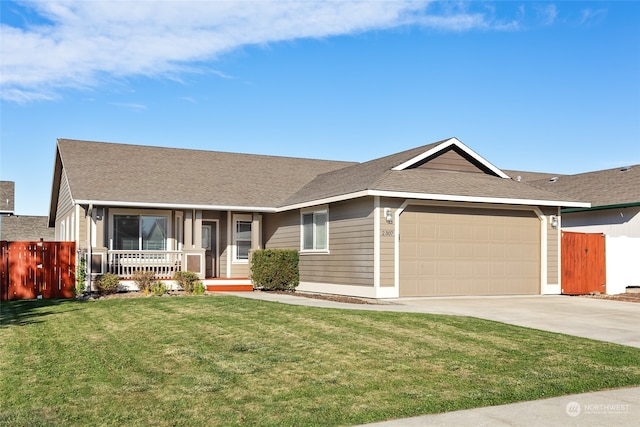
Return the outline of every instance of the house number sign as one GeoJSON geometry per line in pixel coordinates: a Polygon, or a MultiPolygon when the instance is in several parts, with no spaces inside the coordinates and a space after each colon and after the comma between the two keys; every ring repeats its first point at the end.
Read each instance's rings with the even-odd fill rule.
{"type": "Polygon", "coordinates": [[[394,235],[394,230],[382,230],[381,232],[381,236],[384,237],[393,237],[394,235]]]}

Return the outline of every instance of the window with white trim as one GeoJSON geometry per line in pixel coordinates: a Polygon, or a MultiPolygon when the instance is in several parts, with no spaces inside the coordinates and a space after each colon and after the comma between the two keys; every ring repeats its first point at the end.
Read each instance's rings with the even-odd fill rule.
{"type": "Polygon", "coordinates": [[[328,211],[325,209],[320,211],[306,212],[302,212],[302,251],[328,251],[328,211]]]}
{"type": "Polygon", "coordinates": [[[251,219],[238,216],[238,218],[234,220],[234,245],[235,247],[234,260],[241,262],[248,262],[249,256],[249,252],[252,246],[252,223],[251,219]]]}
{"type": "Polygon", "coordinates": [[[149,215],[114,215],[114,238],[115,242],[114,249],[119,250],[166,250],[167,246],[167,230],[168,218],[165,216],[149,215]]]}

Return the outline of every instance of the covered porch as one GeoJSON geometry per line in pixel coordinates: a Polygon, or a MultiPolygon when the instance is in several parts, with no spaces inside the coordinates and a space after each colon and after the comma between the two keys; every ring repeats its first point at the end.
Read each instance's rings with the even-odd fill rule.
{"type": "Polygon", "coordinates": [[[262,214],[228,211],[139,209],[112,207],[94,207],[87,214],[87,241],[92,243],[85,251],[88,272],[93,280],[100,274],[110,273],[119,276],[124,287],[135,290],[133,279],[136,271],[149,271],[154,273],[156,279],[171,285],[174,274],[179,271],[195,272],[208,291],[223,291],[254,290],[250,278],[249,251],[262,248],[261,236],[262,214]]]}

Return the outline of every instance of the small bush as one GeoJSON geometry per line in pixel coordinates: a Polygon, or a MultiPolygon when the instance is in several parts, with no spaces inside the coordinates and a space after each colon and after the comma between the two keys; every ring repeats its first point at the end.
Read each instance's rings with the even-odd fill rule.
{"type": "Polygon", "coordinates": [[[79,258],[79,263],[77,267],[76,284],[75,290],[76,296],[81,296],[84,292],[86,283],[86,258],[83,256],[79,258]]]}
{"type": "Polygon", "coordinates": [[[99,293],[103,295],[113,294],[117,292],[120,279],[117,275],[110,273],[105,273],[107,274],[100,275],[96,277],[96,287],[99,293]]]}
{"type": "Polygon", "coordinates": [[[188,271],[178,271],[174,273],[174,278],[185,292],[189,294],[193,293],[195,285],[198,280],[198,276],[196,273],[188,271]]]}
{"type": "Polygon", "coordinates": [[[154,284],[155,278],[155,274],[150,271],[136,270],[133,275],[133,279],[140,292],[145,293],[143,294],[147,295],[152,292],[151,288],[154,284]]]}
{"type": "Polygon", "coordinates": [[[167,289],[165,283],[161,281],[157,281],[150,286],[150,291],[156,296],[160,296],[164,295],[167,291],[167,289]]]}
{"type": "Polygon", "coordinates": [[[197,281],[194,286],[193,293],[195,295],[203,295],[205,292],[205,287],[202,282],[198,281],[197,281]]]}
{"type": "Polygon", "coordinates": [[[299,283],[299,271],[298,267],[299,257],[297,250],[270,249],[253,251],[251,263],[251,277],[254,285],[265,290],[295,290],[299,283]]]}

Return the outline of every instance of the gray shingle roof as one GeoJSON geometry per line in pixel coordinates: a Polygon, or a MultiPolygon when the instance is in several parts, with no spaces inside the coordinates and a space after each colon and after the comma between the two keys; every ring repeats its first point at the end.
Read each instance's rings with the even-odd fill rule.
{"type": "Polygon", "coordinates": [[[51,241],[55,240],[55,229],[48,227],[48,218],[45,216],[21,216],[5,216],[0,219],[0,240],[15,241],[38,241],[42,239],[46,241],[51,241]]]}
{"type": "Polygon", "coordinates": [[[79,200],[195,205],[254,207],[275,207],[319,174],[352,165],[352,162],[346,162],[246,154],[94,142],[60,139],[58,144],[63,166],[67,176],[73,199],[79,200]]]}
{"type": "Polygon", "coordinates": [[[543,179],[531,181],[530,184],[539,188],[552,191],[566,196],[580,199],[591,203],[593,207],[640,203],[640,165],[636,165],[626,168],[617,168],[572,175],[556,175],[558,180],[543,179]]]}
{"type": "Polygon", "coordinates": [[[0,212],[5,213],[14,213],[15,184],[13,181],[0,181],[0,212]]]}
{"type": "Polygon", "coordinates": [[[352,193],[373,188],[376,182],[381,179],[395,167],[435,147],[445,141],[437,142],[373,160],[326,173],[319,176],[290,197],[283,205],[290,205],[352,193]]]}
{"type": "Polygon", "coordinates": [[[404,193],[414,193],[508,199],[551,201],[579,201],[580,199],[564,197],[550,191],[488,174],[440,171],[425,169],[392,170],[393,168],[417,157],[450,140],[444,140],[362,163],[308,159],[107,143],[61,139],[58,144],[62,168],[67,176],[73,199],[107,204],[111,202],[138,204],[194,205],[215,207],[280,208],[370,190],[404,193]]]}
{"type": "Polygon", "coordinates": [[[428,170],[422,169],[410,169],[402,171],[393,171],[385,176],[381,181],[376,184],[375,189],[386,191],[419,193],[473,197],[550,201],[581,201],[578,199],[562,196],[553,192],[531,186],[523,182],[519,182],[486,174],[482,174],[428,170]]]}

